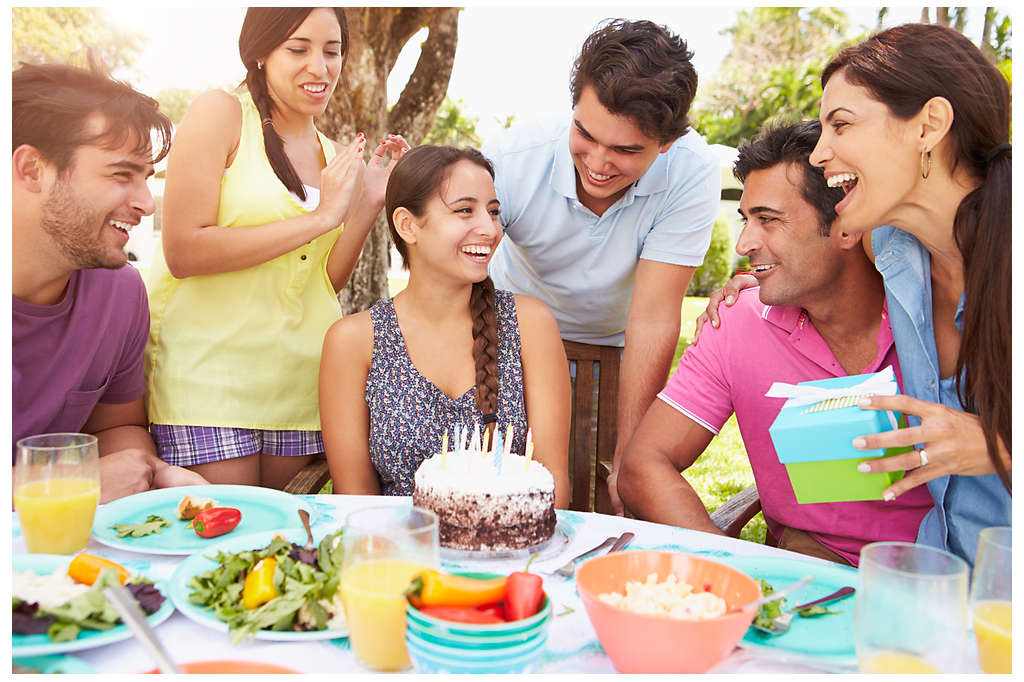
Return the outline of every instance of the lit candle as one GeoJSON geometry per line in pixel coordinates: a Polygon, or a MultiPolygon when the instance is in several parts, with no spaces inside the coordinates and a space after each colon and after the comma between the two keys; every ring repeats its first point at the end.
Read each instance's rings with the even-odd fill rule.
{"type": "Polygon", "coordinates": [[[490,437],[491,431],[485,428],[483,435],[483,441],[482,452],[486,453],[490,451],[490,437]]]}

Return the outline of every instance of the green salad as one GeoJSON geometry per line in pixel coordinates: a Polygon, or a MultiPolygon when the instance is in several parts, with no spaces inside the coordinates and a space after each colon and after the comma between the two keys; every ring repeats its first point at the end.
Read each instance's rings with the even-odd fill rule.
{"type": "Polygon", "coordinates": [[[210,558],[218,563],[218,567],[192,577],[188,584],[190,602],[212,609],[214,616],[228,625],[231,642],[236,644],[262,630],[287,631],[307,631],[343,628],[345,624],[344,612],[338,587],[343,553],[341,539],[343,530],[339,529],[323,538],[317,547],[309,548],[277,536],[264,548],[235,552],[219,552],[210,558]]]}

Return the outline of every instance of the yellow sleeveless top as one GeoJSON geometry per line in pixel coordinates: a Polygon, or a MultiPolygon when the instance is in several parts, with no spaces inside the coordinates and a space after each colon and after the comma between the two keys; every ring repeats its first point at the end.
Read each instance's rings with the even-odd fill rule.
{"type": "MultiPolygon", "coordinates": [[[[153,423],[280,430],[319,430],[318,374],[323,338],[330,325],[340,318],[340,306],[326,271],[327,257],[342,230],[340,226],[295,250],[245,270],[175,279],[168,271],[161,248],[157,248],[147,282],[151,320],[145,363],[149,420],[153,423]]],[[[283,220],[306,211],[277,178],[265,154],[260,116],[247,91],[237,94],[242,106],[242,123],[237,155],[222,177],[217,225],[238,229],[283,220]]],[[[329,161],[335,154],[334,144],[318,131],[325,158],[329,161]]]]}

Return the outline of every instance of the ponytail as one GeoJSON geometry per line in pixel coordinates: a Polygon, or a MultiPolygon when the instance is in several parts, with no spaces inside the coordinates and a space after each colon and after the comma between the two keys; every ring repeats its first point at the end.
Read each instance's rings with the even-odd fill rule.
{"type": "Polygon", "coordinates": [[[998,453],[997,438],[1001,439],[1007,451],[1012,452],[1011,430],[1012,354],[1011,332],[1012,254],[1010,247],[1012,211],[1012,157],[1009,150],[1002,150],[988,161],[985,181],[961,202],[954,220],[954,235],[964,263],[965,289],[964,316],[961,332],[961,342],[956,365],[956,389],[962,405],[979,416],[990,460],[1007,490],[1011,492],[1011,478],[998,453]]]}
{"type": "Polygon", "coordinates": [[[261,118],[265,152],[269,162],[276,175],[285,187],[305,202],[306,196],[305,188],[284,149],[284,143],[274,126],[271,114],[274,108],[274,104],[269,95],[265,69],[248,69],[245,83],[261,118]]]}

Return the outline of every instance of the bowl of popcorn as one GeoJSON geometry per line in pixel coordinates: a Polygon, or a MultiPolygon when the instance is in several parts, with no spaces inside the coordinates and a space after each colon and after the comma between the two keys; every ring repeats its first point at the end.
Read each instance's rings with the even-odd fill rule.
{"type": "Polygon", "coordinates": [[[758,584],[743,572],[715,561],[678,552],[642,550],[617,552],[588,560],[579,566],[576,573],[577,588],[589,618],[605,651],[619,673],[704,673],[730,654],[752,622],[757,607],[727,614],[730,609],[757,600],[762,595],[758,584]]]}

